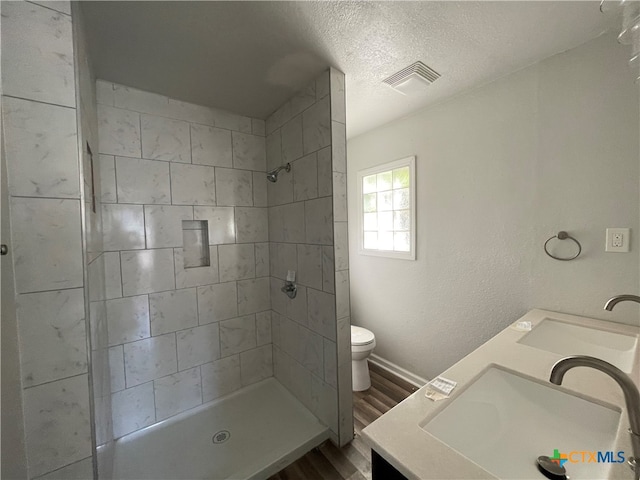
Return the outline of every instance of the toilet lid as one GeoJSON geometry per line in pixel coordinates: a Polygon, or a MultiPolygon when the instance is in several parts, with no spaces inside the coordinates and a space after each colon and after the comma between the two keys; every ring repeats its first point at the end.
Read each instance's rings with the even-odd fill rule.
{"type": "Polygon", "coordinates": [[[351,344],[356,346],[365,345],[373,342],[375,338],[374,334],[370,331],[364,328],[351,325],[351,344]]]}

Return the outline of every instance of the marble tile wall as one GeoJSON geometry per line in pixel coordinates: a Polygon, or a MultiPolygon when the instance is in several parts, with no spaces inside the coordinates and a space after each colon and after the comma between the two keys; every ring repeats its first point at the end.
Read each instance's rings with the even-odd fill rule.
{"type": "Polygon", "coordinates": [[[101,200],[104,234],[105,316],[108,327],[108,351],[114,435],[115,439],[273,375],[269,265],[269,240],[264,122],[98,80],[96,84],[98,105],[101,200]],[[182,220],[207,220],[210,266],[185,268],[182,220]]]}
{"type": "Polygon", "coordinates": [[[292,167],[291,173],[281,172],[277,182],[268,184],[268,211],[271,305],[274,372],[277,379],[284,385],[330,428],[336,443],[344,444],[350,441],[353,430],[351,416],[351,395],[350,332],[348,296],[348,282],[343,281],[343,272],[348,272],[348,261],[346,257],[346,158],[344,74],[332,69],[323,74],[282,106],[266,120],[266,149],[268,170],[290,162],[292,167]],[[280,291],[288,270],[296,270],[298,290],[296,298],[291,300],[280,291]]]}
{"type": "Polygon", "coordinates": [[[79,139],[93,141],[95,129],[78,124],[78,115],[92,105],[76,104],[77,93],[82,87],[75,75],[76,61],[82,54],[75,45],[70,2],[61,1],[45,6],[27,2],[3,2],[0,7],[2,16],[2,114],[4,125],[4,146],[7,161],[12,235],[10,247],[14,252],[14,262],[27,460],[29,478],[71,478],[75,475],[90,479],[93,475],[92,393],[90,388],[88,336],[92,333],[88,320],[88,288],[85,276],[86,265],[99,256],[99,241],[85,247],[86,231],[91,230],[99,238],[99,221],[82,218],[86,199],[83,179],[86,157],[79,155],[79,139]]]}
{"type": "Polygon", "coordinates": [[[342,446],[353,439],[353,406],[351,360],[350,301],[349,277],[347,195],[346,168],[346,121],[345,78],[344,73],[332,68],[330,72],[332,161],[331,166],[332,176],[331,180],[333,196],[333,239],[334,243],[333,260],[335,273],[334,288],[336,296],[336,333],[337,361],[335,375],[337,376],[339,428],[339,441],[342,446]]]}

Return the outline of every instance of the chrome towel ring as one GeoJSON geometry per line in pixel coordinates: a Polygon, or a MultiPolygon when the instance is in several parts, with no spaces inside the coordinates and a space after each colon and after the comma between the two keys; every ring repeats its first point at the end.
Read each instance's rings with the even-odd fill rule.
{"type": "Polygon", "coordinates": [[[550,237],[544,244],[544,250],[547,255],[552,258],[556,260],[563,261],[568,261],[576,259],[581,253],[582,249],[580,242],[565,231],[560,231],[557,235],[550,237]],[[555,256],[549,252],[547,247],[550,241],[556,238],[560,240],[564,240],[569,239],[573,241],[577,245],[578,249],[577,253],[573,256],[564,258],[555,256]]]}

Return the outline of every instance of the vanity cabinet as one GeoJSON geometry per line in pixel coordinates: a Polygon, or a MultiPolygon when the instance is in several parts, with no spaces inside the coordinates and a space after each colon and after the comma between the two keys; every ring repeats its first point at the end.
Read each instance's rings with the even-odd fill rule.
{"type": "Polygon", "coordinates": [[[374,450],[371,450],[372,472],[372,480],[409,480],[374,450]]]}

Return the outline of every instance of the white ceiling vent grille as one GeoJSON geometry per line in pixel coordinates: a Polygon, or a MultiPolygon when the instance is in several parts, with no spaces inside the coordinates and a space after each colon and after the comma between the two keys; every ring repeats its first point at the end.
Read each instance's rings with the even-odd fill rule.
{"type": "Polygon", "coordinates": [[[405,95],[416,93],[423,93],[425,88],[439,78],[441,75],[423,63],[419,61],[386,78],[383,82],[395,90],[405,95]]]}

